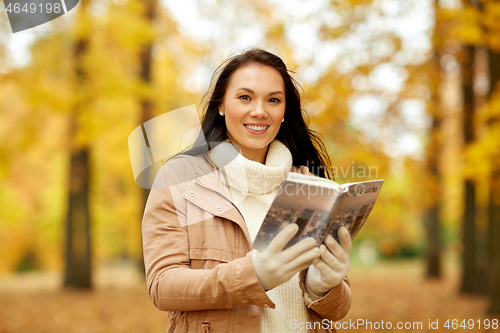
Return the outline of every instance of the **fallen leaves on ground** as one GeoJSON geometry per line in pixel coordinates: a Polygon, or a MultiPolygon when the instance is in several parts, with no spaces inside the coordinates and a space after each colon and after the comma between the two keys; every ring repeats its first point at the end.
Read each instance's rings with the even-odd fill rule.
{"type": "MultiPolygon", "coordinates": [[[[165,332],[168,321],[167,314],[155,308],[149,299],[145,282],[138,272],[130,267],[100,269],[94,277],[95,287],[93,291],[75,291],[61,288],[61,274],[54,272],[37,272],[0,276],[0,333],[100,333],[165,332]]],[[[442,280],[434,281],[425,281],[423,271],[423,265],[420,261],[383,263],[367,266],[352,267],[349,274],[351,281],[353,301],[349,314],[337,324],[357,322],[364,319],[365,324],[357,327],[351,325],[346,329],[340,329],[339,332],[395,332],[397,323],[422,323],[422,327],[400,330],[407,332],[469,332],[488,331],[477,329],[477,320],[492,319],[485,315],[488,303],[485,297],[459,295],[457,292],[459,283],[459,272],[456,266],[447,267],[442,280]],[[475,329],[447,329],[443,326],[448,319],[457,319],[459,324],[465,319],[474,319],[475,329]],[[383,320],[386,328],[388,322],[392,323],[393,329],[375,329],[383,320]],[[434,322],[438,320],[439,330],[429,330],[429,321],[434,322]],[[372,328],[366,325],[367,320],[372,323],[372,328]]]]}

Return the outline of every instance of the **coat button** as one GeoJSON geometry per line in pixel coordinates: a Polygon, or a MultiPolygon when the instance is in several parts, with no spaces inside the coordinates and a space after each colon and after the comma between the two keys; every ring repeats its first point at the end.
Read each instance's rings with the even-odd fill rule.
{"type": "Polygon", "coordinates": [[[216,206],[215,210],[216,209],[218,211],[222,210],[221,209],[221,207],[220,206],[216,206]]]}
{"type": "Polygon", "coordinates": [[[192,190],[189,194],[190,196],[194,196],[195,194],[192,190]]]}

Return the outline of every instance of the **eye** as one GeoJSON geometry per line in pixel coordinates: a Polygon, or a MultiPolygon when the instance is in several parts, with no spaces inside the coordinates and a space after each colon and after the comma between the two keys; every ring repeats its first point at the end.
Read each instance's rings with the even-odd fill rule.
{"type": "Polygon", "coordinates": [[[248,101],[250,100],[250,97],[247,95],[242,95],[237,98],[248,101]]]}
{"type": "Polygon", "coordinates": [[[269,101],[272,103],[279,103],[280,101],[280,99],[276,98],[271,98],[269,101]]]}

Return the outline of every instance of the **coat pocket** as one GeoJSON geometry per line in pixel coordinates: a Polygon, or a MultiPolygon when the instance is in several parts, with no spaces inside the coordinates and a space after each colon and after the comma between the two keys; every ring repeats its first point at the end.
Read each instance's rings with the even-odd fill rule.
{"type": "Polygon", "coordinates": [[[231,309],[220,309],[218,310],[214,309],[212,310],[203,310],[200,315],[203,321],[201,326],[206,330],[202,332],[213,332],[211,331],[220,332],[232,332],[229,328],[231,320],[230,321],[231,315],[235,312],[231,309]]]}

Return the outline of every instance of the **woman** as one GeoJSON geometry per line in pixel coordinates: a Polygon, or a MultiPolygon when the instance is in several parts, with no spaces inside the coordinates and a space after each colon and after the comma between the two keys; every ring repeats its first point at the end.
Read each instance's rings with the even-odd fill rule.
{"type": "Polygon", "coordinates": [[[340,245],[330,235],[318,249],[313,238],[305,239],[286,250],[282,249],[298,230],[296,224],[291,224],[282,230],[263,252],[252,250],[251,245],[282,182],[290,171],[310,173],[306,165],[318,165],[318,176],[325,178],[328,174],[328,156],[320,139],[316,137],[303,121],[299,93],[282,60],[277,56],[260,49],[252,49],[229,59],[212,80],[214,87],[209,93],[202,122],[202,130],[191,150],[178,154],[162,166],[149,196],[143,220],[143,240],[147,282],[150,296],[156,307],[169,312],[168,332],[279,332],[300,331],[321,332],[334,331],[333,322],[344,317],[349,309],[351,297],[347,272],[349,265],[350,237],[345,227],[339,230],[340,245]]]}

